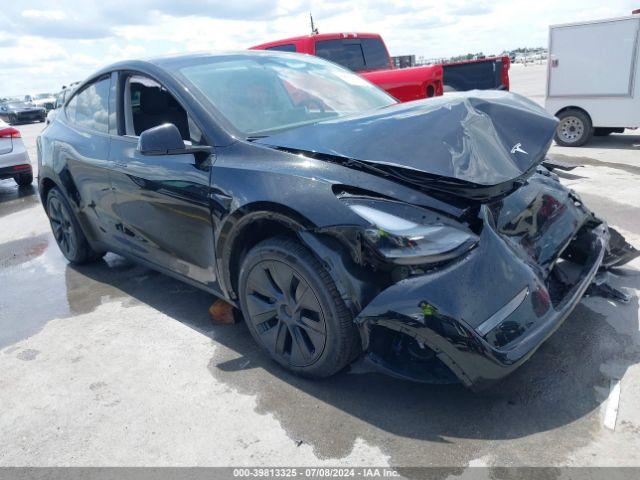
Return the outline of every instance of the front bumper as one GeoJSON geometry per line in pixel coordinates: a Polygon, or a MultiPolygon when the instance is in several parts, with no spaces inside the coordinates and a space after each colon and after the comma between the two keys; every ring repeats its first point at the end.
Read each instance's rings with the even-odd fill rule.
{"type": "Polygon", "coordinates": [[[364,346],[376,365],[396,375],[404,376],[391,365],[386,365],[370,346],[375,344],[376,327],[383,327],[409,336],[434,351],[437,358],[449,368],[463,384],[475,390],[481,390],[508,375],[524,363],[551,334],[558,328],[580,300],[602,264],[607,248],[609,236],[607,225],[603,223],[593,228],[584,227],[581,240],[588,248],[575,282],[560,291],[550,279],[552,275],[544,276],[537,265],[525,262],[511,251],[493,230],[487,229],[480,242],[482,246],[457,263],[440,272],[409,278],[389,287],[374,299],[355,320],[361,329],[364,346]],[[484,320],[478,323],[477,319],[494,318],[488,326],[484,320]],[[496,321],[494,314],[502,311],[502,317],[496,321]]]}

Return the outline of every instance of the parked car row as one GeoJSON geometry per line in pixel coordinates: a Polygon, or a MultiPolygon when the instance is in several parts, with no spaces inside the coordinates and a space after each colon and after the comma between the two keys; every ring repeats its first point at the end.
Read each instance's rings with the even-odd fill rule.
{"type": "Polygon", "coordinates": [[[35,121],[51,123],[47,119],[54,115],[56,110],[64,104],[79,82],[73,82],[67,86],[63,86],[62,90],[56,94],[45,93],[30,95],[26,95],[23,97],[0,98],[0,118],[12,125],[35,121]]]}
{"type": "Polygon", "coordinates": [[[36,121],[42,122],[46,120],[47,111],[45,108],[36,106],[30,102],[10,100],[0,103],[0,119],[1,119],[13,125],[21,123],[26,123],[36,121]]]}
{"type": "Polygon", "coordinates": [[[25,94],[24,101],[32,104],[37,107],[42,107],[47,112],[54,109],[56,100],[55,95],[50,93],[40,93],[42,94],[26,95],[25,94]]]}

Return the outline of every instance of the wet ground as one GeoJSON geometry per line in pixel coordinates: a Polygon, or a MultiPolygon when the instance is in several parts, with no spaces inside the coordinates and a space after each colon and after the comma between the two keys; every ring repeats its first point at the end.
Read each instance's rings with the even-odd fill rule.
{"type": "MultiPolygon", "coordinates": [[[[608,280],[632,295],[629,303],[617,303],[598,297],[584,299],[564,324],[519,371],[497,387],[476,395],[458,386],[430,386],[399,381],[371,372],[362,363],[326,381],[307,381],[291,376],[259,353],[244,325],[214,326],[206,313],[213,297],[110,253],[97,265],[70,267],[57,249],[34,189],[19,189],[10,181],[0,181],[0,465],[340,465],[447,466],[440,476],[458,475],[470,465],[509,466],[640,465],[640,335],[638,317],[639,261],[618,271],[608,280]],[[610,393],[620,386],[619,402],[610,393]]],[[[578,191],[589,206],[640,247],[640,151],[640,135],[619,135],[600,140],[588,149],[551,149],[557,159],[582,165],[563,175],[563,182],[578,191]]],[[[35,161],[35,137],[43,124],[20,127],[35,161]]],[[[517,90],[519,77],[525,91],[536,74],[529,70],[521,78],[516,71],[512,85],[517,90]]]]}

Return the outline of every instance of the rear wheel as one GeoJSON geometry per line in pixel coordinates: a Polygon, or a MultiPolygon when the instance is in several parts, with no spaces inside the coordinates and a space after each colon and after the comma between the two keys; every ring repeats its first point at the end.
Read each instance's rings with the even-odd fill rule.
{"type": "Polygon", "coordinates": [[[251,250],[243,261],[239,281],[240,302],[245,320],[252,335],[259,345],[279,364],[298,374],[310,377],[327,377],[347,366],[360,352],[359,336],[351,315],[340,295],[331,277],[318,260],[301,244],[289,237],[278,237],[263,241],[251,250]]]}
{"type": "Polygon", "coordinates": [[[22,173],[15,176],[14,175],[14,180],[17,184],[17,185],[21,187],[25,187],[31,185],[33,181],[33,175],[30,171],[29,173],[22,173]]]}
{"type": "Polygon", "coordinates": [[[593,129],[591,120],[585,112],[574,109],[562,111],[558,116],[559,121],[554,138],[557,144],[563,146],[568,146],[577,147],[586,144],[591,138],[593,134],[593,129]]]}
{"type": "Polygon", "coordinates": [[[71,263],[78,264],[86,263],[97,260],[103,256],[105,252],[97,252],[92,249],[80,227],[67,200],[58,188],[54,187],[50,191],[47,196],[46,211],[49,218],[54,237],[62,253],[71,263]]]}

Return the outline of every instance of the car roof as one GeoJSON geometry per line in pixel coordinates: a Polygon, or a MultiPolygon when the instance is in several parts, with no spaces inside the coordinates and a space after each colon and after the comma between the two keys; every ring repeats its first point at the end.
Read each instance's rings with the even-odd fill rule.
{"type": "Polygon", "coordinates": [[[288,52],[266,51],[244,50],[232,50],[230,51],[202,52],[164,56],[147,60],[148,62],[161,67],[166,66],[171,66],[180,63],[188,63],[189,60],[200,60],[210,58],[216,58],[232,56],[260,57],[269,56],[277,57],[287,56],[292,54],[288,52]]]}
{"type": "MultiPolygon", "coordinates": [[[[145,66],[154,66],[162,68],[169,68],[179,64],[188,64],[189,60],[197,61],[209,58],[216,58],[232,56],[261,57],[269,56],[286,58],[291,55],[302,55],[290,52],[258,50],[227,50],[229,51],[198,52],[168,55],[159,57],[140,59],[136,59],[121,61],[107,66],[90,76],[89,78],[95,78],[96,76],[103,75],[112,71],[131,68],[132,69],[140,68],[145,66]]],[[[85,84],[85,81],[80,82],[85,84]]]]}

